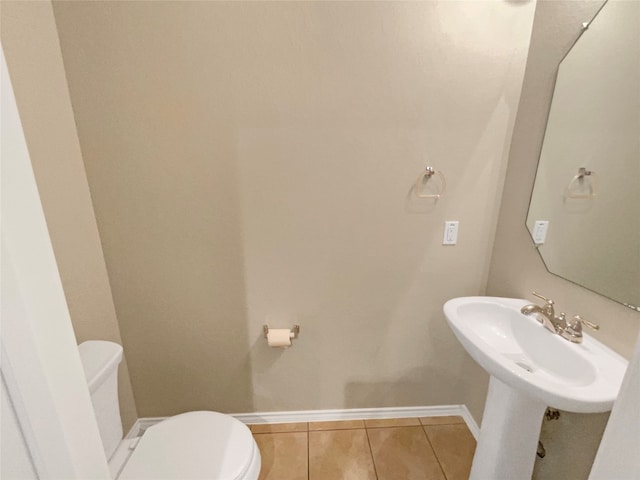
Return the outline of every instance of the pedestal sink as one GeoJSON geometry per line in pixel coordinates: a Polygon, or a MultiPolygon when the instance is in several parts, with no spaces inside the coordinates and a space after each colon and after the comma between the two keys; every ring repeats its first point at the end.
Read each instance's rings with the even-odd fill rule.
{"type": "Polygon", "coordinates": [[[582,344],[572,343],[545,329],[535,318],[521,314],[519,309],[532,302],[520,299],[489,297],[463,297],[450,300],[444,304],[444,312],[455,335],[472,358],[491,375],[480,434],[471,472],[470,480],[525,480],[531,478],[543,415],[548,406],[569,412],[593,413],[610,411],[616,398],[627,364],[627,360],[585,333],[582,344]]]}

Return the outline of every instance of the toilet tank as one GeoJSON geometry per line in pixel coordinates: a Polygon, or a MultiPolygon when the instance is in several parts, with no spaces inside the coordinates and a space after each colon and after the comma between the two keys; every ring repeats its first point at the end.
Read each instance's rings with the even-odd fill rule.
{"type": "Polygon", "coordinates": [[[123,434],[119,408],[117,375],[118,371],[118,366],[122,359],[123,351],[122,347],[116,343],[105,341],[86,341],[79,345],[79,351],[83,366],[106,457],[110,459],[122,438],[123,434]]]}

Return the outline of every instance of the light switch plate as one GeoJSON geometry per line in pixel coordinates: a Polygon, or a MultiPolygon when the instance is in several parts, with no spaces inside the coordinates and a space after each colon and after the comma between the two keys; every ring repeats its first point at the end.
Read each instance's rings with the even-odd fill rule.
{"type": "Polygon", "coordinates": [[[443,245],[457,245],[458,230],[459,226],[459,221],[446,221],[444,226],[443,245]]]}
{"type": "Polygon", "coordinates": [[[536,221],[534,225],[533,234],[533,240],[536,245],[541,245],[545,243],[546,236],[549,224],[549,221],[536,221]]]}

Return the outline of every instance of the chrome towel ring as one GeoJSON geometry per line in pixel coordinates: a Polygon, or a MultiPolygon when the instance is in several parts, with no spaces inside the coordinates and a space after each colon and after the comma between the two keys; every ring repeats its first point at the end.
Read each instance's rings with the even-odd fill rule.
{"type": "Polygon", "coordinates": [[[424,172],[419,175],[415,183],[414,189],[415,195],[419,198],[440,198],[446,194],[446,183],[445,178],[442,172],[437,170],[430,166],[427,166],[424,172]],[[435,176],[439,177],[440,181],[440,187],[436,194],[428,194],[424,193],[424,186],[428,180],[435,176]]]}
{"type": "Polygon", "coordinates": [[[596,173],[588,170],[584,167],[580,167],[577,174],[572,178],[567,187],[567,198],[580,199],[586,199],[595,197],[597,193],[598,182],[596,173]],[[584,181],[585,177],[591,177],[590,188],[590,193],[579,193],[576,191],[579,183],[584,181]]]}

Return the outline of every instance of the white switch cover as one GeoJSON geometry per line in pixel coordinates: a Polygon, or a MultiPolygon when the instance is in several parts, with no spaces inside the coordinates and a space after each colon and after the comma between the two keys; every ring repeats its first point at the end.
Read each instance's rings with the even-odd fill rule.
{"type": "Polygon", "coordinates": [[[446,221],[444,228],[443,245],[456,245],[457,241],[458,233],[459,221],[446,221]]]}
{"type": "Polygon", "coordinates": [[[534,225],[533,234],[533,239],[535,244],[540,245],[544,244],[546,237],[547,232],[549,223],[549,221],[536,221],[534,225]]]}

